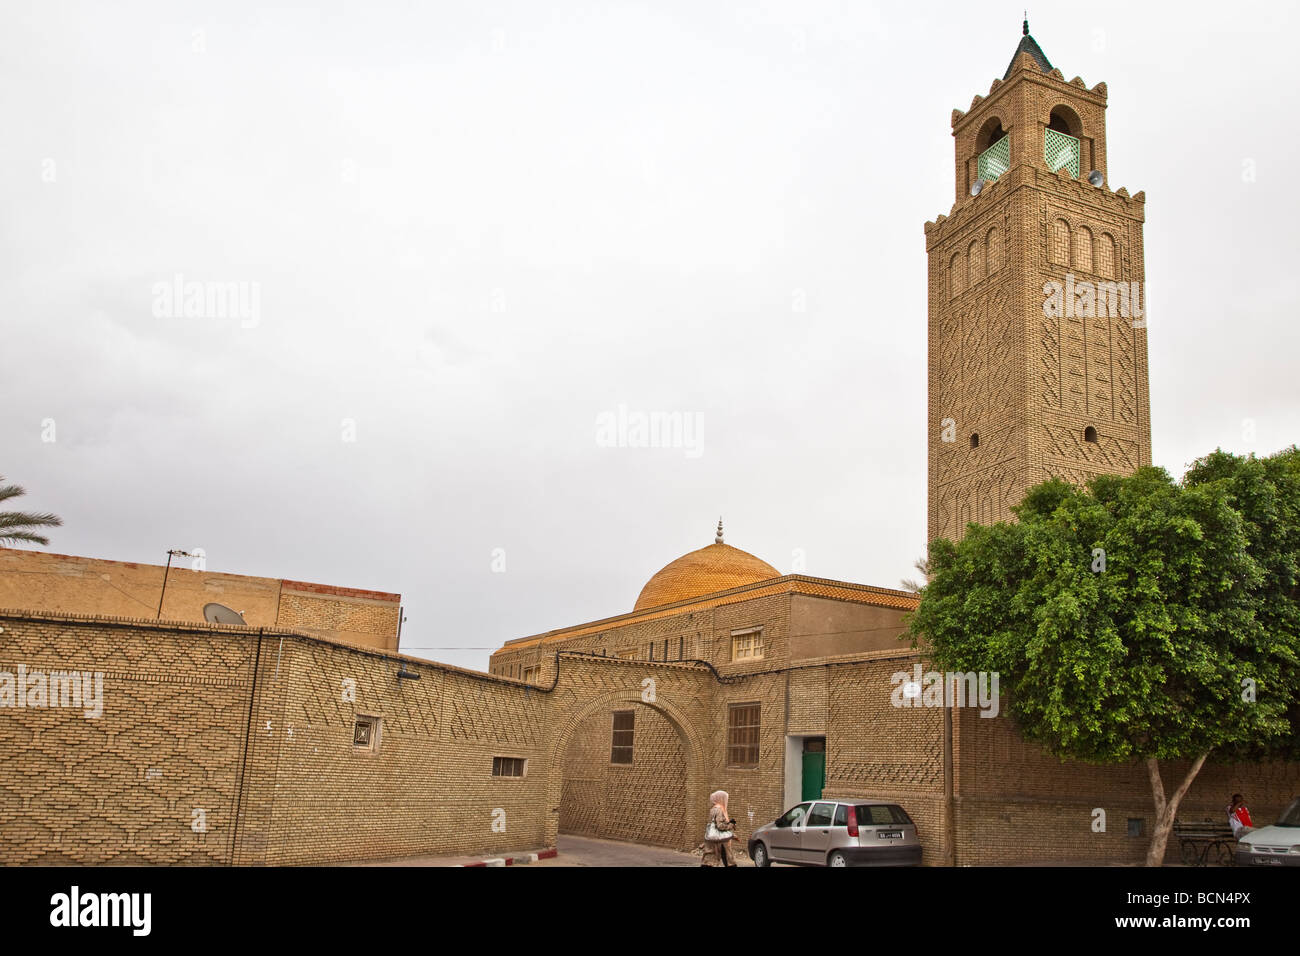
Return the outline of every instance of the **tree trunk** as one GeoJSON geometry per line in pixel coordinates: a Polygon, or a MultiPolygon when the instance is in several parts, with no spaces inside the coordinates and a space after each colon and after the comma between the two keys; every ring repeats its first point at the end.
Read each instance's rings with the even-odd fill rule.
{"type": "Polygon", "coordinates": [[[1146,861],[1146,867],[1162,867],[1168,841],[1180,803],[1208,757],[1207,752],[1196,759],[1176,791],[1167,800],[1160,771],[1158,758],[1148,757],[1146,763],[1153,793],[1155,809],[1155,823],[1146,861]]]}

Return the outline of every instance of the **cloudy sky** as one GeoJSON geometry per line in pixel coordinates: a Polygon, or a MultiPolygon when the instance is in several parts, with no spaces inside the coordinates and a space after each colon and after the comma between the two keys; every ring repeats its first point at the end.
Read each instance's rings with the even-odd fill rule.
{"type": "MultiPolygon", "coordinates": [[[[979,4],[757,3],[57,3],[1,5],[0,303],[3,331],[0,473],[28,487],[26,506],[62,514],[50,551],[162,564],[167,548],[204,548],[210,569],[402,592],[407,652],[478,668],[501,641],[629,610],[645,580],[670,559],[708,543],[721,513],[730,542],[788,572],[798,552],[812,575],[894,587],[926,545],[926,261],[922,226],[953,203],[950,115],[1002,74],[1020,36],[1021,6],[979,4]],[[618,410],[677,415],[694,429],[678,447],[606,447],[595,424],[618,410]],[[178,281],[240,284],[243,316],[195,315],[165,298],[178,281]]],[[[1269,453],[1299,438],[1295,91],[1293,6],[1097,3],[1031,9],[1031,31],[1065,76],[1107,82],[1110,185],[1148,191],[1146,239],[1154,459],[1175,473],[1212,447],[1269,453]]]]}

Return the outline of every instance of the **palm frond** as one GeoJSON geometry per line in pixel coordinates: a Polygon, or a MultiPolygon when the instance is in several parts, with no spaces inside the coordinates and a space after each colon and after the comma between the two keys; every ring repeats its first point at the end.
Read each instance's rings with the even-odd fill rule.
{"type": "Polygon", "coordinates": [[[15,543],[23,542],[30,543],[36,543],[47,547],[49,543],[48,538],[31,532],[16,530],[0,530],[0,547],[8,547],[15,543]]]}
{"type": "Polygon", "coordinates": [[[12,528],[31,527],[53,527],[62,525],[62,519],[56,515],[48,513],[0,512],[0,533],[12,528]]]}

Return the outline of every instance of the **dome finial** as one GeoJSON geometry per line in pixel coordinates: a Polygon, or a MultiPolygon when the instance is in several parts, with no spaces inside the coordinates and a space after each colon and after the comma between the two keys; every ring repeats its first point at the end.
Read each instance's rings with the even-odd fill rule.
{"type": "Polygon", "coordinates": [[[721,516],[718,523],[717,532],[715,539],[715,544],[724,544],[723,535],[723,524],[721,516]]]}
{"type": "Polygon", "coordinates": [[[1027,17],[1027,9],[1024,13],[1024,18],[1022,26],[1022,31],[1023,35],[1028,36],[1029,34],[1029,27],[1027,17]]]}

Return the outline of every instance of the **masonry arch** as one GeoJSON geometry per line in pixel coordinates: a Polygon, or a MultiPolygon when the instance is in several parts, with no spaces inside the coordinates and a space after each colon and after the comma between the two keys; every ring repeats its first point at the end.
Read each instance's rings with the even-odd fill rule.
{"type": "Polygon", "coordinates": [[[698,732],[681,708],[656,693],[654,700],[644,700],[639,689],[634,687],[608,692],[577,707],[561,720],[550,747],[547,789],[547,835],[552,845],[559,832],[577,833],[687,849],[701,842],[705,821],[704,750],[698,732]],[[623,767],[611,764],[612,714],[617,711],[635,714],[634,751],[639,743],[642,762],[623,767]]]}

